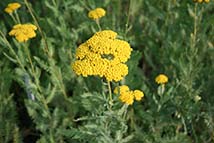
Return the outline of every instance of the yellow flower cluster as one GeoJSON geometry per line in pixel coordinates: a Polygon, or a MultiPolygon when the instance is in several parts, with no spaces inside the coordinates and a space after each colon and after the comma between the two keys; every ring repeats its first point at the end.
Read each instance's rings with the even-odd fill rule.
{"type": "Polygon", "coordinates": [[[95,20],[100,18],[104,16],[105,16],[106,12],[103,8],[96,8],[96,9],[89,11],[88,16],[90,18],[95,20]]]}
{"type": "Polygon", "coordinates": [[[164,84],[168,82],[168,77],[167,76],[163,74],[159,74],[155,79],[155,81],[159,84],[164,84]]]}
{"type": "Polygon", "coordinates": [[[20,42],[26,42],[27,40],[36,36],[35,30],[37,30],[37,27],[35,25],[31,24],[18,24],[14,26],[13,27],[13,28],[9,33],[10,36],[15,36],[16,39],[20,42]]]}
{"type": "Polygon", "coordinates": [[[96,33],[89,39],[84,43],[79,46],[76,51],[76,61],[72,64],[72,68],[75,72],[77,75],[81,75],[85,77],[92,75],[97,76],[104,77],[109,81],[120,81],[125,76],[128,74],[128,68],[126,64],[124,64],[130,57],[130,56],[132,49],[129,44],[125,41],[117,39],[116,40],[117,33],[113,31],[109,30],[105,30],[96,33]]]}
{"type": "Polygon", "coordinates": [[[209,0],[192,0],[195,2],[200,3],[204,2],[209,3],[211,1],[209,0]]]}
{"type": "Polygon", "coordinates": [[[3,10],[6,12],[10,14],[14,11],[21,7],[22,6],[18,3],[9,3],[5,9],[3,10]]]}
{"type": "Polygon", "coordinates": [[[123,85],[119,87],[116,87],[114,90],[115,95],[116,94],[120,94],[119,99],[122,100],[120,101],[129,105],[132,105],[134,101],[135,98],[136,101],[140,101],[144,96],[144,93],[142,91],[138,90],[130,91],[128,86],[124,85],[123,85]]]}

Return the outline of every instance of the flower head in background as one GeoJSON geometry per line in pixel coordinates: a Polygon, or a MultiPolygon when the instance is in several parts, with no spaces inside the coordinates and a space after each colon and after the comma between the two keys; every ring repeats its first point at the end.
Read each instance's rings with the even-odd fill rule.
{"type": "Polygon", "coordinates": [[[204,2],[209,3],[211,1],[209,0],[204,0],[204,2]]]}
{"type": "Polygon", "coordinates": [[[204,3],[209,3],[211,1],[209,0],[193,0],[194,2],[199,3],[206,2],[204,3]]]}
{"type": "Polygon", "coordinates": [[[104,16],[105,16],[106,12],[103,8],[96,8],[96,9],[89,11],[88,16],[90,18],[94,20],[98,19],[104,16]]]}
{"type": "Polygon", "coordinates": [[[201,100],[201,96],[197,95],[195,97],[194,95],[194,100],[195,102],[199,102],[201,100]]]}
{"type": "Polygon", "coordinates": [[[156,83],[160,84],[164,84],[168,82],[168,77],[167,76],[163,74],[159,74],[155,79],[156,83]]]}
{"type": "Polygon", "coordinates": [[[133,104],[134,100],[139,101],[144,97],[144,93],[142,91],[138,90],[131,91],[128,86],[124,85],[123,85],[119,87],[116,87],[114,90],[114,92],[115,94],[119,94],[120,95],[119,98],[121,101],[122,102],[126,104],[131,105],[133,104]]]}
{"type": "Polygon", "coordinates": [[[109,30],[105,30],[96,33],[89,39],[84,43],[79,46],[76,51],[76,61],[72,64],[72,68],[77,75],[81,75],[85,77],[93,75],[106,78],[107,81],[117,81],[115,82],[122,80],[124,76],[128,75],[128,68],[126,64],[124,63],[130,58],[131,52],[132,50],[130,46],[127,42],[122,40],[116,39],[117,33],[113,31],[109,30]]]}
{"type": "Polygon", "coordinates": [[[6,12],[10,14],[14,12],[16,10],[21,7],[21,4],[17,3],[9,3],[5,9],[3,10],[6,12]]]}
{"type": "Polygon", "coordinates": [[[27,40],[32,38],[36,36],[35,30],[37,30],[37,27],[35,25],[31,24],[18,24],[14,26],[13,27],[13,28],[9,33],[10,36],[15,36],[15,37],[18,41],[19,42],[26,42],[27,40]]]}

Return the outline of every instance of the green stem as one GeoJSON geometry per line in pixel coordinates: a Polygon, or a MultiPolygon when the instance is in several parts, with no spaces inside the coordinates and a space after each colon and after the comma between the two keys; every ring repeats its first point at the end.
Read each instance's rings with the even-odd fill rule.
{"type": "Polygon", "coordinates": [[[130,129],[132,130],[136,130],[136,125],[134,117],[134,110],[132,106],[129,113],[130,123],[130,129]]]}
{"type": "Polygon", "coordinates": [[[32,74],[34,78],[36,84],[39,91],[40,92],[42,93],[41,87],[40,86],[38,76],[37,78],[35,70],[31,57],[30,52],[25,42],[24,44],[24,49],[27,55],[27,57],[31,67],[32,74]]]}
{"type": "Polygon", "coordinates": [[[131,8],[130,8],[132,4],[131,2],[133,1],[130,0],[129,3],[129,7],[128,14],[125,26],[125,30],[124,34],[125,32],[124,38],[126,39],[128,31],[129,31],[129,26],[130,14],[131,8]]]}
{"type": "Polygon", "coordinates": [[[193,37],[194,35],[193,40],[193,45],[195,48],[196,42],[197,28],[197,18],[198,20],[197,15],[197,4],[195,4],[194,13],[195,13],[194,22],[194,33],[193,37]]]}
{"type": "Polygon", "coordinates": [[[160,84],[158,87],[158,91],[157,92],[160,97],[161,99],[165,91],[165,84],[160,84]]]}
{"type": "Polygon", "coordinates": [[[194,23],[193,32],[191,33],[190,42],[190,49],[191,47],[190,51],[193,52],[191,54],[192,56],[190,57],[194,56],[195,52],[197,52],[197,51],[196,47],[195,49],[196,45],[197,39],[196,41],[197,33],[197,19],[198,21],[197,12],[197,2],[194,7],[194,23]]]}
{"type": "Polygon", "coordinates": [[[50,130],[50,143],[55,143],[53,135],[52,130],[50,130]]]}
{"type": "Polygon", "coordinates": [[[165,84],[161,84],[161,96],[163,96],[165,89],[165,84]]]}
{"type": "Polygon", "coordinates": [[[113,104],[112,94],[111,89],[110,81],[108,81],[107,84],[108,84],[109,96],[109,100],[110,110],[113,104]]]}
{"type": "Polygon", "coordinates": [[[18,22],[14,16],[12,12],[11,14],[9,14],[15,23],[17,24],[18,22]]]}
{"type": "Polygon", "coordinates": [[[184,126],[184,134],[187,134],[187,128],[184,117],[182,116],[181,118],[183,126],[184,126]]]}
{"type": "MultiPolygon", "coordinates": [[[[31,66],[32,74],[34,79],[39,92],[40,98],[40,99],[44,106],[47,112],[49,113],[49,112],[48,106],[46,100],[43,95],[40,94],[41,92],[42,94],[42,90],[41,87],[39,83],[39,79],[36,75],[35,70],[31,57],[30,52],[25,42],[24,44],[24,48],[28,58],[29,62],[31,66]]],[[[48,117],[51,118],[50,115],[51,114],[48,114],[48,117]]]]}
{"type": "Polygon", "coordinates": [[[28,8],[29,11],[35,23],[38,28],[39,31],[41,35],[43,40],[44,40],[45,46],[45,48],[43,49],[45,53],[46,53],[48,57],[51,57],[49,54],[48,46],[47,41],[44,34],[41,29],[41,27],[40,27],[38,22],[35,16],[34,15],[32,10],[31,7],[30,7],[28,2],[26,1],[28,0],[24,0],[25,3],[27,8],[28,8]]]}
{"type": "Polygon", "coordinates": [[[127,111],[128,105],[126,104],[124,104],[122,108],[124,108],[124,112],[122,116],[122,117],[125,121],[127,115],[127,111]]]}
{"type": "Polygon", "coordinates": [[[192,34],[191,32],[190,45],[191,50],[190,48],[191,52],[192,52],[190,57],[194,57],[197,52],[197,49],[194,47],[196,47],[197,39],[197,23],[198,19],[197,12],[197,6],[198,6],[196,2],[194,9],[194,26],[193,29],[194,27],[193,32],[192,34]]]}
{"type": "Polygon", "coordinates": [[[25,42],[24,44],[24,49],[27,55],[29,63],[30,63],[31,69],[34,76],[35,76],[35,72],[34,68],[31,57],[30,52],[25,42]]]}
{"type": "Polygon", "coordinates": [[[118,2],[117,5],[117,19],[118,17],[117,25],[119,28],[120,24],[120,20],[119,20],[121,16],[121,7],[122,5],[121,0],[116,1],[118,2]]]}
{"type": "Polygon", "coordinates": [[[64,86],[61,72],[59,73],[57,74],[59,75],[55,75],[58,77],[59,83],[59,87],[61,88],[61,92],[62,92],[65,99],[67,99],[67,94],[65,90],[65,86],[64,86]]]}
{"type": "Polygon", "coordinates": [[[195,143],[198,143],[198,139],[192,122],[191,120],[191,126],[194,138],[195,138],[195,143]]]}
{"type": "Polygon", "coordinates": [[[21,24],[21,22],[18,14],[16,10],[14,13],[15,13],[15,16],[18,23],[21,24]]]}
{"type": "Polygon", "coordinates": [[[96,19],[95,21],[98,27],[99,31],[103,30],[102,29],[100,25],[99,19],[96,19]]]}

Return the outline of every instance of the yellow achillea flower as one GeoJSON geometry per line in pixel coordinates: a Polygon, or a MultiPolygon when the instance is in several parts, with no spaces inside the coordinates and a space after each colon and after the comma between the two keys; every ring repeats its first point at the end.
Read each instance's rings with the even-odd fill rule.
{"type": "Polygon", "coordinates": [[[89,11],[88,16],[90,18],[95,20],[100,18],[104,16],[105,16],[106,12],[103,8],[96,8],[96,9],[89,11]]]}
{"type": "Polygon", "coordinates": [[[155,79],[155,81],[159,84],[164,84],[168,82],[168,77],[167,76],[163,74],[159,74],[155,79]]]}
{"type": "Polygon", "coordinates": [[[125,92],[122,94],[120,94],[119,98],[121,101],[122,102],[128,105],[132,105],[134,101],[134,96],[132,91],[127,91],[129,92],[125,92]]]}
{"type": "Polygon", "coordinates": [[[209,0],[192,0],[195,2],[200,3],[204,2],[209,3],[211,1],[209,0]]]}
{"type": "Polygon", "coordinates": [[[139,90],[135,90],[134,93],[135,100],[139,101],[144,97],[144,93],[143,92],[139,90]]]}
{"type": "Polygon", "coordinates": [[[120,81],[125,76],[128,74],[128,68],[126,64],[125,63],[130,57],[131,52],[132,50],[129,44],[125,41],[120,40],[116,39],[117,33],[113,31],[109,30],[105,30],[96,33],[89,39],[84,43],[79,46],[76,51],[76,61],[71,65],[73,70],[74,70],[77,75],[81,75],[85,77],[92,75],[106,78],[109,81],[120,81]]]}
{"type": "Polygon", "coordinates": [[[129,87],[125,85],[121,85],[123,86],[117,87],[115,88],[114,91],[115,94],[120,94],[119,98],[121,101],[122,102],[129,105],[132,105],[134,101],[134,98],[136,101],[140,101],[144,96],[144,93],[143,92],[139,90],[135,90],[133,91],[129,90],[129,87]]]}
{"type": "Polygon", "coordinates": [[[27,40],[36,36],[35,30],[37,30],[37,27],[35,25],[31,24],[18,24],[14,26],[13,27],[13,28],[9,33],[10,36],[15,36],[15,37],[18,41],[19,42],[26,42],[27,40]]]}
{"type": "Polygon", "coordinates": [[[5,9],[3,10],[6,12],[10,14],[14,11],[21,7],[22,6],[18,3],[9,3],[5,9]]]}

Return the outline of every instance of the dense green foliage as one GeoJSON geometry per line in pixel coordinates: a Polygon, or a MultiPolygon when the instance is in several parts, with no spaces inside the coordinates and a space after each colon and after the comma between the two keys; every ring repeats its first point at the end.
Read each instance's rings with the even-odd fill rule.
{"type": "Polygon", "coordinates": [[[210,143],[214,142],[214,98],[213,93],[214,81],[214,0],[207,3],[195,3],[191,1],[173,0],[104,0],[17,0],[21,5],[17,12],[21,22],[35,24],[38,28],[36,37],[20,44],[15,38],[7,35],[15,23],[12,18],[4,9],[13,0],[0,0],[0,128],[0,143],[19,143],[23,142],[52,143],[210,143]],[[71,64],[75,59],[75,52],[77,47],[91,37],[99,28],[95,21],[87,17],[88,12],[96,7],[101,7],[106,10],[106,15],[100,19],[101,29],[109,29],[118,33],[118,38],[129,42],[133,49],[131,57],[127,63],[130,73],[120,82],[111,82],[112,90],[119,85],[127,85],[132,89],[141,89],[145,95],[142,101],[129,105],[121,103],[117,95],[113,94],[113,106],[109,106],[109,94],[107,82],[99,77],[87,77],[77,76],[71,68],[71,64]],[[169,77],[169,81],[165,86],[164,91],[160,91],[160,86],[155,83],[155,78],[159,73],[163,73],[169,77]]]}

